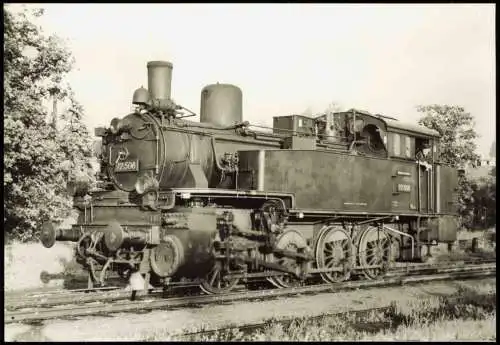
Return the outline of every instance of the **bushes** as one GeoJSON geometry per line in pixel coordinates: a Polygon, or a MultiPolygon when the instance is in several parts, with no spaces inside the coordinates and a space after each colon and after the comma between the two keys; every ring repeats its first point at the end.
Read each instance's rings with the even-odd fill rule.
{"type": "Polygon", "coordinates": [[[71,200],[66,194],[66,181],[83,174],[91,184],[93,175],[89,167],[91,156],[91,140],[88,130],[82,122],[83,108],[75,99],[70,86],[63,83],[64,77],[71,71],[73,64],[71,53],[60,38],[53,36],[45,36],[40,28],[34,24],[44,11],[16,11],[8,4],[4,8],[4,208],[4,222],[5,240],[18,239],[24,242],[36,239],[42,222],[49,219],[62,220],[67,216],[71,206],[71,200]],[[51,97],[55,97],[68,107],[59,117],[50,118],[44,103],[51,97]]]}
{"type": "Polygon", "coordinates": [[[469,229],[482,228],[488,228],[496,225],[496,183],[495,168],[493,168],[489,176],[480,178],[475,180],[473,179],[463,178],[461,183],[459,192],[461,196],[460,203],[460,214],[462,218],[462,226],[469,229]]]}
{"type": "MultiPolygon", "coordinates": [[[[477,137],[473,116],[460,106],[432,104],[433,105],[418,106],[417,110],[423,114],[419,120],[419,124],[437,131],[440,135],[439,146],[439,162],[457,168],[471,165],[481,160],[476,151],[477,146],[476,141],[477,137]]],[[[496,210],[496,172],[494,167],[489,177],[478,181],[465,176],[459,178],[458,204],[462,227],[469,228],[491,226],[495,224],[496,210]]]]}

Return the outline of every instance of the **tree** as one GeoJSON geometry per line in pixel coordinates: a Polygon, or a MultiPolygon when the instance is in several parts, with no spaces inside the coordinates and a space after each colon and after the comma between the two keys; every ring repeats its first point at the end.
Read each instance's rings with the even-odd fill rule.
{"type": "Polygon", "coordinates": [[[496,224],[496,176],[490,174],[490,176],[482,177],[474,184],[473,191],[474,226],[489,227],[496,224]]]}
{"type": "Polygon", "coordinates": [[[7,239],[16,238],[23,240],[35,239],[42,222],[49,219],[61,220],[68,215],[71,205],[71,200],[65,192],[67,179],[76,179],[83,176],[91,183],[94,179],[88,168],[91,153],[89,132],[82,122],[83,108],[76,100],[70,86],[63,83],[65,77],[72,68],[74,60],[61,39],[54,35],[45,36],[40,27],[34,24],[37,18],[43,15],[43,9],[15,11],[9,6],[4,6],[4,211],[4,229],[7,239]],[[59,128],[53,127],[49,121],[49,111],[43,104],[52,95],[70,105],[58,120],[59,128]]]}
{"type": "Polygon", "coordinates": [[[419,119],[419,124],[438,131],[441,136],[439,149],[441,163],[455,167],[460,167],[469,164],[475,164],[481,157],[476,153],[477,145],[475,141],[478,137],[477,133],[474,128],[474,123],[472,115],[459,106],[437,105],[428,105],[426,106],[418,106],[417,110],[426,114],[419,119]]]}
{"type": "Polygon", "coordinates": [[[489,154],[490,158],[496,158],[496,140],[493,140],[490,150],[489,154]]]}
{"type": "Polygon", "coordinates": [[[417,106],[417,111],[425,113],[420,119],[418,123],[426,127],[436,130],[441,135],[439,151],[440,153],[440,160],[443,164],[455,167],[461,167],[470,164],[475,164],[481,157],[476,153],[477,145],[475,141],[478,137],[477,133],[474,128],[474,123],[472,115],[459,106],[438,105],[417,106]]]}
{"type": "MultiPolygon", "coordinates": [[[[420,118],[419,124],[437,131],[441,136],[439,144],[439,159],[441,163],[457,168],[464,168],[468,165],[474,165],[481,157],[476,153],[477,145],[475,141],[478,136],[474,128],[473,116],[462,107],[458,106],[441,105],[433,104],[435,105],[418,106],[417,110],[425,114],[420,118]]],[[[470,227],[474,219],[475,206],[474,205],[474,193],[478,186],[464,174],[459,177],[458,202],[459,213],[462,219],[462,225],[470,227]]]]}
{"type": "Polygon", "coordinates": [[[313,114],[312,109],[310,106],[306,108],[301,114],[303,116],[311,117],[313,114]]]}

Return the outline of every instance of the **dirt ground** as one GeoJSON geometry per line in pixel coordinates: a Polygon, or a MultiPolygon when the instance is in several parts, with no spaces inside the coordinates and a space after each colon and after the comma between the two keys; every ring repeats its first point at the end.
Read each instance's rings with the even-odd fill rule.
{"type": "Polygon", "coordinates": [[[45,248],[41,243],[19,244],[6,245],[4,255],[4,291],[35,290],[46,288],[57,288],[63,286],[63,280],[56,280],[52,281],[48,284],[43,284],[40,279],[40,272],[45,271],[52,273],[59,273],[65,271],[68,262],[72,261],[74,254],[72,244],[60,242],[49,249],[45,248]]]}
{"type": "Polygon", "coordinates": [[[175,310],[165,310],[153,311],[146,314],[119,314],[109,317],[100,316],[76,320],[68,320],[48,321],[42,326],[5,325],[5,341],[79,341],[142,340],[156,333],[176,334],[186,330],[193,331],[203,327],[214,328],[232,324],[241,324],[261,321],[274,317],[297,317],[385,306],[394,300],[401,306],[407,305],[416,299],[433,298],[456,293],[460,286],[466,286],[487,293],[483,290],[496,290],[496,278],[478,280],[434,282],[423,285],[383,288],[345,292],[283,298],[268,301],[238,302],[226,305],[209,305],[198,308],[186,308],[175,310]]]}
{"type": "MultiPolygon", "coordinates": [[[[66,271],[69,263],[74,262],[74,244],[67,242],[58,242],[50,249],[44,247],[40,242],[32,243],[19,243],[15,242],[4,246],[4,291],[17,291],[46,289],[63,288],[63,280],[54,280],[47,284],[43,284],[40,279],[40,274],[43,270],[53,274],[61,273],[66,271]]],[[[75,210],[69,217],[62,222],[61,227],[66,228],[75,223],[78,215],[75,210]]]]}

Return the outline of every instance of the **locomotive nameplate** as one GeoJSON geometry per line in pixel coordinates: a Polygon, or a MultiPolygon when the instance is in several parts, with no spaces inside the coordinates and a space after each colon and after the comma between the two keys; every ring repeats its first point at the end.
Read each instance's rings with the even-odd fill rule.
{"type": "Polygon", "coordinates": [[[411,191],[411,185],[407,184],[398,184],[397,187],[397,192],[403,192],[410,193],[411,191]]]}
{"type": "Polygon", "coordinates": [[[115,172],[129,172],[138,171],[138,160],[133,160],[135,161],[130,160],[128,161],[120,161],[116,163],[115,168],[115,172]]]}

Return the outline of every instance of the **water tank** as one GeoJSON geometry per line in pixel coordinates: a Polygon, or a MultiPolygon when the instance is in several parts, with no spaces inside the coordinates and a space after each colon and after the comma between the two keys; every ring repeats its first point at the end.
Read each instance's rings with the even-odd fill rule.
{"type": "Polygon", "coordinates": [[[156,99],[171,100],[171,89],[172,71],[173,67],[172,63],[164,61],[151,61],[147,63],[148,75],[148,90],[150,94],[152,99],[156,99]]]}
{"type": "Polygon", "coordinates": [[[201,95],[200,118],[200,122],[204,123],[208,123],[222,127],[229,126],[242,122],[242,90],[236,86],[229,84],[220,84],[218,83],[205,86],[202,90],[201,95]]]}

